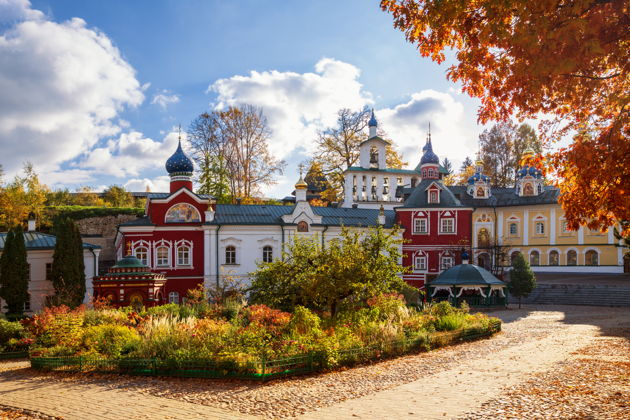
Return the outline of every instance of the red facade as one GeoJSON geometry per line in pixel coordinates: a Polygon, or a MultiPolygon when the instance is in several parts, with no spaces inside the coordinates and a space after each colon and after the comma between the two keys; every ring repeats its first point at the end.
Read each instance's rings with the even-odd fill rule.
{"type": "Polygon", "coordinates": [[[404,278],[410,285],[421,288],[425,285],[426,281],[434,279],[441,271],[454,265],[461,264],[461,255],[464,250],[470,254],[471,238],[471,226],[472,208],[433,208],[417,209],[400,207],[396,209],[397,217],[397,223],[404,228],[403,237],[405,241],[403,245],[403,266],[411,268],[404,278]]]}

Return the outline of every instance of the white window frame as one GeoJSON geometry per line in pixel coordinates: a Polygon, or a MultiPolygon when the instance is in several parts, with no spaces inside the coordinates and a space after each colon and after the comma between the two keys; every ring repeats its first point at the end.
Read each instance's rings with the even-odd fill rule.
{"type": "Polygon", "coordinates": [[[441,256],[440,259],[440,268],[441,270],[445,270],[450,268],[453,267],[454,263],[454,257],[450,256],[441,256]]]}
{"type": "Polygon", "coordinates": [[[426,271],[427,269],[427,258],[424,254],[419,256],[415,256],[414,259],[414,270],[417,271],[426,271]]]}
{"type": "Polygon", "coordinates": [[[141,246],[136,246],[134,249],[134,256],[144,264],[148,266],[149,266],[149,256],[150,252],[148,247],[144,245],[139,245],[141,246]],[[144,258],[139,254],[144,254],[144,258]]]}
{"type": "Polygon", "coordinates": [[[414,229],[413,233],[416,234],[428,234],[428,219],[423,217],[421,218],[414,218],[414,226],[413,224],[414,229]],[[422,229],[422,225],[424,225],[424,229],[422,229]]]}
{"type": "Polygon", "coordinates": [[[429,195],[428,200],[429,204],[439,204],[439,190],[433,189],[428,191],[429,195]],[[435,197],[432,195],[435,194],[435,197]]]}
{"type": "Polygon", "coordinates": [[[193,267],[193,242],[183,239],[175,242],[175,261],[177,266],[188,267],[193,267]],[[187,248],[188,252],[188,262],[183,264],[180,260],[180,249],[187,248]]]}
{"type": "Polygon", "coordinates": [[[177,258],[177,265],[180,266],[190,266],[192,265],[192,261],[191,254],[192,254],[191,249],[188,245],[179,245],[176,250],[177,258]]]}
{"type": "Polygon", "coordinates": [[[226,245],[224,251],[224,264],[227,265],[236,265],[238,264],[237,255],[237,248],[235,245],[229,244],[231,245],[226,245]],[[232,251],[233,249],[233,258],[230,259],[233,261],[228,262],[228,251],[232,251]]]}
{"type": "Polygon", "coordinates": [[[440,218],[440,234],[456,234],[456,232],[455,217],[444,217],[440,218]],[[451,229],[450,230],[446,230],[445,228],[446,222],[450,222],[448,221],[452,222],[450,224],[451,229]]]}
{"type": "Polygon", "coordinates": [[[180,300],[180,296],[178,292],[174,291],[170,291],[168,297],[168,303],[172,303],[179,304],[180,300]]]}
{"type": "Polygon", "coordinates": [[[268,263],[272,262],[273,260],[273,246],[269,245],[264,245],[262,249],[262,258],[263,262],[268,263]],[[269,252],[271,256],[267,256],[267,252],[269,252]]]}
{"type": "Polygon", "coordinates": [[[545,235],[545,222],[542,220],[535,220],[535,233],[538,235],[545,235]]]}

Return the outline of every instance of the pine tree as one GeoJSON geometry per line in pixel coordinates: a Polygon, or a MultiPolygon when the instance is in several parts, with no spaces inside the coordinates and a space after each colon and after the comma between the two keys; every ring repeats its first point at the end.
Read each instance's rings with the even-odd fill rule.
{"type": "Polygon", "coordinates": [[[446,176],[449,176],[453,174],[454,172],[452,166],[452,164],[447,157],[445,157],[442,162],[442,166],[447,173],[446,176]]]}
{"type": "Polygon", "coordinates": [[[72,220],[66,219],[58,222],[55,228],[55,233],[57,237],[54,251],[51,276],[55,294],[51,302],[57,305],[64,304],[72,307],[76,307],[82,304],[86,290],[85,279],[85,269],[83,255],[83,247],[80,233],[75,223],[72,220]]]}
{"type": "Polygon", "coordinates": [[[7,314],[18,317],[23,315],[26,302],[29,300],[28,288],[29,282],[29,268],[27,260],[27,253],[22,228],[19,226],[8,233],[6,239],[2,257],[0,257],[0,294],[5,301],[7,309],[7,314]]]}
{"type": "Polygon", "coordinates": [[[512,264],[512,268],[510,272],[510,281],[508,284],[509,290],[512,295],[519,298],[519,310],[521,307],[521,303],[522,297],[527,297],[536,287],[536,278],[529,264],[519,252],[512,264]]]}

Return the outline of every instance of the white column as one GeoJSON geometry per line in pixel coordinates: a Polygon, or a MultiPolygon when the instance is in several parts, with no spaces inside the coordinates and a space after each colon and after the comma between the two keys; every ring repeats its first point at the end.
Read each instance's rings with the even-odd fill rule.
{"type": "Polygon", "coordinates": [[[204,228],[203,232],[204,234],[204,244],[203,248],[204,264],[204,288],[207,289],[212,286],[211,281],[211,261],[210,263],[211,256],[211,252],[210,231],[208,228],[204,228]]]}
{"type": "Polygon", "coordinates": [[[345,176],[345,195],[343,207],[351,207],[354,200],[353,199],[353,181],[352,183],[353,175],[350,173],[346,173],[345,176]]]}
{"type": "Polygon", "coordinates": [[[383,193],[382,195],[383,187],[383,176],[381,175],[377,175],[376,178],[377,178],[376,189],[376,201],[382,201],[383,199],[383,193]]]}
{"type": "Polygon", "coordinates": [[[556,242],[556,212],[555,208],[552,208],[550,212],[550,230],[549,234],[550,236],[550,244],[555,244],[556,242]]]}
{"type": "Polygon", "coordinates": [[[503,212],[499,211],[498,215],[497,228],[497,237],[498,245],[502,245],[503,243],[503,227],[504,223],[503,216],[503,212]]]}
{"type": "Polygon", "coordinates": [[[578,244],[583,245],[584,243],[584,230],[583,226],[580,226],[578,230],[578,244]]]}
{"type": "Polygon", "coordinates": [[[362,192],[363,186],[363,176],[362,174],[358,174],[357,177],[357,202],[363,200],[363,190],[362,192]]]}
{"type": "Polygon", "coordinates": [[[397,183],[397,177],[395,176],[390,175],[389,178],[389,196],[388,200],[392,202],[396,202],[396,191],[398,186],[397,183]]]}
{"type": "Polygon", "coordinates": [[[529,219],[529,211],[524,209],[523,233],[523,245],[527,246],[528,245],[529,233],[528,225],[529,219]]]}

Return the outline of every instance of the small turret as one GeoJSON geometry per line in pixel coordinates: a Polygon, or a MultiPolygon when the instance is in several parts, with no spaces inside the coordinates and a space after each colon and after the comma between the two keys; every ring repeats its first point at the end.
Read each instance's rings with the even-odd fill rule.
{"type": "Polygon", "coordinates": [[[306,195],[308,187],[308,184],[304,181],[302,173],[303,169],[303,165],[300,165],[300,177],[298,181],[295,185],[295,189],[296,203],[302,201],[306,201],[306,195]]]}
{"type": "Polygon", "coordinates": [[[170,192],[173,193],[184,187],[192,191],[193,188],[192,183],[192,177],[194,169],[194,165],[190,158],[187,157],[182,148],[181,143],[181,128],[180,126],[179,135],[178,146],[174,154],[166,162],[165,168],[171,179],[170,186],[170,192]]]}
{"type": "Polygon", "coordinates": [[[376,119],[375,116],[374,109],[372,109],[371,116],[371,117],[368,123],[369,131],[369,136],[368,138],[376,137],[377,135],[377,128],[378,124],[376,119]]]}

